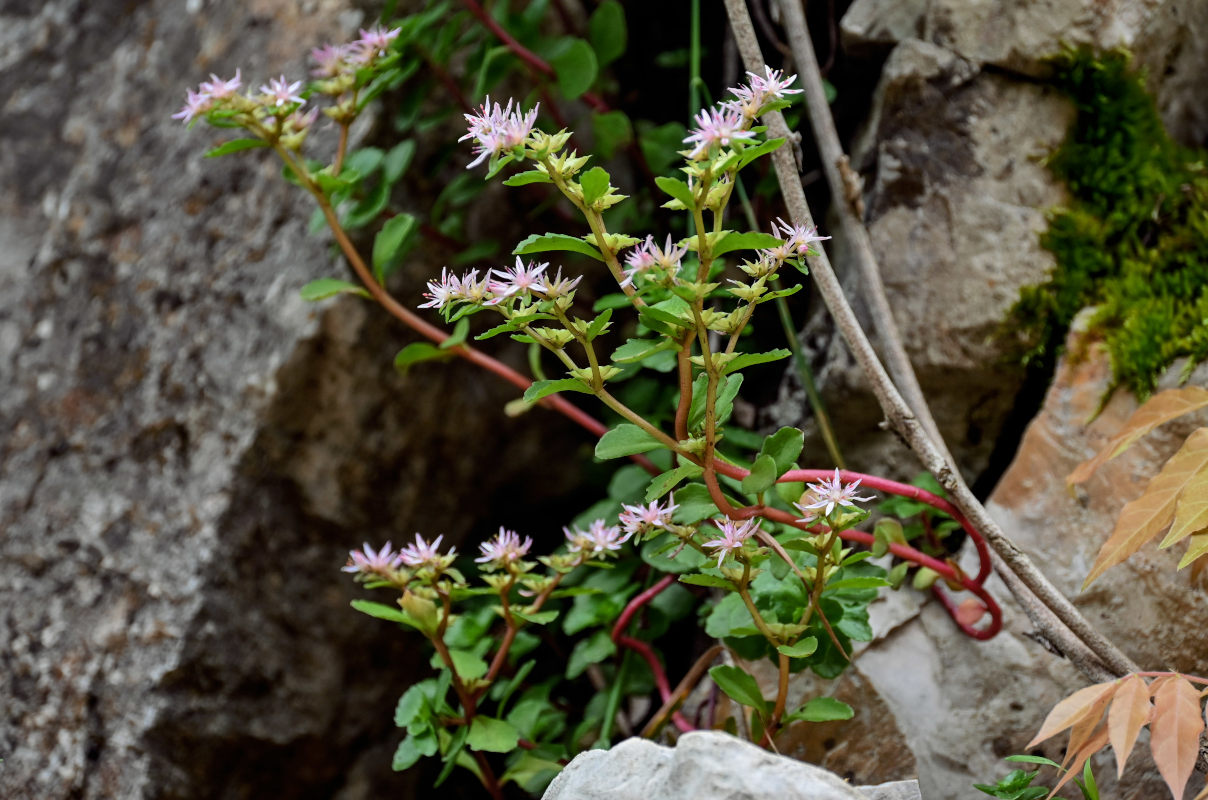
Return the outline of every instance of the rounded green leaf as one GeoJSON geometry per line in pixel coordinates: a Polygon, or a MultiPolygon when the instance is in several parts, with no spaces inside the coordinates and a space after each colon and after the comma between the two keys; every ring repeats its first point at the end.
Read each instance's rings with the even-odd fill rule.
{"type": "Polygon", "coordinates": [[[465,743],[473,750],[502,753],[508,753],[516,748],[519,740],[519,732],[513,727],[502,720],[484,716],[475,716],[465,743]]]}
{"type": "Polygon", "coordinates": [[[595,52],[587,42],[579,39],[573,39],[550,60],[555,71],[559,88],[566,99],[576,99],[590,88],[595,81],[598,70],[595,52]]]}
{"type": "Polygon", "coordinates": [[[620,3],[615,0],[606,0],[598,6],[589,19],[589,38],[600,65],[605,65],[613,61],[624,53],[627,45],[627,30],[624,10],[620,3]]]}

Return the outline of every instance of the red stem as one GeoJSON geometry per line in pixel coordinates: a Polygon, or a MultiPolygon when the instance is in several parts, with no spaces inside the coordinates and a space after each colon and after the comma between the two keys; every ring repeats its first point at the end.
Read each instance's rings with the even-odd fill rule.
{"type": "MultiPolygon", "coordinates": [[[[513,37],[475,0],[463,0],[463,3],[472,14],[522,61],[533,70],[547,77],[555,77],[555,71],[550,64],[525,47],[513,37]]],[[[594,110],[598,112],[606,112],[611,109],[604,100],[592,92],[586,92],[581,95],[582,100],[594,110]]]]}
{"type": "MultiPolygon", "coordinates": [[[[668,574],[631,600],[618,618],[612,631],[611,638],[618,645],[626,647],[638,653],[647,663],[650,668],[663,703],[668,703],[673,695],[664,669],[653,649],[646,643],[623,634],[638,611],[676,581],[675,576],[668,574]]],[[[696,729],[677,711],[672,714],[672,719],[681,732],[688,732],[696,729]]]]}

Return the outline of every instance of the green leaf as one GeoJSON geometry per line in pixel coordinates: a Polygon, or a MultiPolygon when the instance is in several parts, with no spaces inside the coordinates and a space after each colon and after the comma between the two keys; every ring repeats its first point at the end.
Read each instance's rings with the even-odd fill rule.
{"type": "MultiPolygon", "coordinates": [[[[742,384],[743,376],[739,375],[724,376],[720,379],[716,395],[716,423],[721,426],[729,417],[733,409],[733,402],[742,384]]],[[[694,381],[692,401],[689,412],[688,427],[691,432],[702,427],[705,419],[705,402],[707,398],[707,373],[700,373],[694,381]]]]}
{"type": "Polygon", "coordinates": [[[702,573],[681,575],[678,580],[682,583],[713,588],[719,588],[730,592],[734,592],[738,591],[738,587],[726,578],[702,573]]]}
{"type": "Polygon", "coordinates": [[[503,181],[504,185],[516,187],[537,183],[552,183],[551,179],[547,173],[535,169],[515,174],[503,181]]]}
{"type": "Polygon", "coordinates": [[[607,309],[591,322],[584,335],[591,342],[605,331],[612,316],[613,309],[607,309]]]}
{"type": "Polygon", "coordinates": [[[269,143],[265,140],[252,138],[242,138],[229,141],[206,152],[205,157],[213,158],[245,150],[259,148],[268,147],[269,143]]]}
{"type": "Polygon", "coordinates": [[[579,238],[563,234],[548,233],[543,235],[534,234],[521,241],[512,252],[514,256],[553,251],[566,251],[579,253],[601,261],[605,260],[598,249],[579,238]]]}
{"type": "Polygon", "coordinates": [[[786,358],[791,355],[791,350],[782,348],[764,353],[741,353],[724,366],[723,373],[728,374],[752,365],[771,362],[786,358]]]}
{"type": "Polygon", "coordinates": [[[711,517],[717,514],[718,510],[712,499],[707,488],[703,484],[695,483],[683,487],[677,492],[676,497],[678,507],[672,516],[675,522],[681,524],[692,524],[711,517]]]}
{"type": "Polygon", "coordinates": [[[606,160],[612,158],[617,150],[630,144],[633,140],[633,127],[628,117],[623,111],[615,110],[604,113],[597,113],[592,115],[592,123],[596,149],[599,153],[600,157],[606,160]]]}
{"type": "Polygon", "coordinates": [[[506,722],[495,718],[480,715],[474,717],[466,743],[472,750],[501,753],[508,753],[516,748],[519,740],[519,734],[516,729],[506,722]]]}
{"type": "Polygon", "coordinates": [[[674,340],[663,338],[657,339],[628,339],[625,344],[619,347],[612,353],[610,360],[615,363],[626,363],[637,362],[657,353],[670,349],[674,349],[678,346],[674,340]]]}
{"type": "Polygon", "coordinates": [[[846,703],[830,697],[815,697],[785,718],[785,722],[795,721],[822,722],[852,719],[855,711],[846,703]]]}
{"type": "Polygon", "coordinates": [[[408,735],[398,746],[392,760],[392,770],[397,771],[403,771],[410,768],[422,757],[436,754],[438,747],[438,741],[435,734],[430,730],[421,735],[408,735]]]}
{"type": "Polygon", "coordinates": [[[547,396],[564,391],[570,391],[591,394],[591,389],[581,381],[576,378],[536,381],[524,392],[524,399],[530,403],[534,403],[547,396]]]}
{"type": "Polygon", "coordinates": [[[330,278],[322,278],[310,282],[300,289],[301,299],[313,302],[329,298],[343,293],[354,294],[368,298],[372,296],[362,287],[347,281],[330,278]]]}
{"type": "Polygon", "coordinates": [[[442,350],[448,350],[461,345],[466,341],[469,329],[469,320],[463,317],[456,325],[453,332],[443,341],[437,347],[442,350]]]}
{"type": "Polygon", "coordinates": [[[890,582],[881,577],[871,576],[858,577],[842,578],[826,584],[826,590],[879,588],[890,585],[890,582]]]}
{"type": "Polygon", "coordinates": [[[388,204],[391,186],[383,181],[379,181],[373,189],[344,216],[343,223],[346,229],[357,229],[365,226],[375,221],[388,204]]]}
{"type": "Polygon", "coordinates": [[[754,463],[749,474],[740,482],[744,493],[756,495],[762,494],[772,487],[777,477],[777,463],[770,455],[765,454],[758,457],[754,463]]]}
{"type": "Polygon", "coordinates": [[[595,450],[595,454],[598,459],[605,460],[646,452],[662,446],[660,442],[649,433],[636,425],[628,423],[621,423],[604,434],[597,443],[595,450]]]}
{"type": "Polygon", "coordinates": [[[686,209],[692,209],[694,206],[694,201],[691,190],[685,182],[674,178],[660,176],[655,179],[657,186],[676,200],[683,204],[686,209]]]}
{"type": "Polygon", "coordinates": [[[620,57],[625,51],[627,43],[627,29],[623,7],[615,0],[606,0],[598,6],[589,19],[589,39],[594,50],[599,64],[603,67],[620,57]]]}
{"type": "Polygon", "coordinates": [[[703,471],[699,465],[688,463],[662,473],[654,478],[650,483],[645,493],[645,499],[647,503],[653,502],[667,493],[683,480],[697,477],[701,475],[703,471]]]}
{"type": "Polygon", "coordinates": [[[455,355],[447,350],[443,350],[427,342],[415,342],[404,347],[395,357],[394,366],[399,372],[405,374],[412,365],[426,361],[443,360],[451,358],[455,355]]]}
{"type": "Polygon", "coordinates": [[[385,156],[382,163],[383,179],[387,184],[394,184],[402,177],[413,158],[416,148],[415,140],[408,139],[401,142],[392,148],[385,156]]]}
{"type": "Polygon", "coordinates": [[[730,698],[743,705],[754,708],[766,715],[769,710],[768,703],[763,697],[757,682],[753,676],[736,666],[722,665],[710,668],[709,673],[714,681],[730,698]]]}
{"type": "Polygon", "coordinates": [[[818,645],[818,641],[816,637],[810,636],[802,639],[792,645],[781,645],[776,648],[779,652],[792,658],[804,658],[812,655],[816,652],[818,645]]]}
{"type": "Polygon", "coordinates": [[[381,283],[401,265],[403,258],[413,245],[415,236],[419,226],[415,217],[405,213],[401,213],[386,222],[374,240],[372,260],[375,278],[381,283]]]}
{"type": "Polygon", "coordinates": [[[681,542],[670,534],[664,533],[643,543],[640,552],[642,561],[660,571],[674,574],[678,574],[695,571],[706,565],[709,560],[706,556],[695,549],[683,546],[681,542]]]}
{"type": "Polygon", "coordinates": [[[594,167],[580,176],[580,183],[583,193],[583,200],[585,204],[590,206],[607,193],[610,185],[610,177],[608,172],[600,167],[594,167]]]}
{"type": "Polygon", "coordinates": [[[350,602],[352,608],[375,618],[406,624],[414,627],[416,623],[412,617],[399,608],[371,601],[357,599],[350,602]]]}
{"type": "MultiPolygon", "coordinates": [[[[459,649],[449,649],[448,652],[458,677],[464,681],[477,679],[486,675],[488,668],[486,661],[471,651],[459,649]]],[[[434,668],[439,669],[445,666],[438,653],[432,653],[431,664],[434,668]]]]}
{"type": "Polygon", "coordinates": [[[765,141],[756,146],[744,148],[741,154],[738,164],[738,168],[741,169],[763,155],[770,153],[778,149],[784,143],[785,139],[781,138],[773,138],[765,141]]]}
{"type": "Polygon", "coordinates": [[[365,147],[353,151],[348,154],[344,162],[344,171],[355,173],[363,178],[373,173],[381,164],[385,154],[381,149],[374,147],[365,147]]]}
{"type": "Polygon", "coordinates": [[[428,692],[435,684],[435,680],[430,679],[417,684],[413,685],[402,695],[397,703],[394,720],[397,727],[406,728],[416,721],[429,719],[431,715],[431,708],[427,701],[428,697],[428,692]]]}
{"type": "Polygon", "coordinates": [[[616,654],[616,647],[607,628],[598,631],[590,637],[579,642],[575,646],[570,656],[566,670],[566,679],[574,679],[584,672],[588,666],[599,662],[616,654]]]}
{"type": "Polygon", "coordinates": [[[441,771],[433,783],[433,788],[439,787],[448,777],[456,765],[467,766],[473,770],[477,768],[475,763],[462,753],[470,731],[468,727],[460,726],[450,741],[442,756],[444,763],[441,771]]]}
{"type": "Polygon", "coordinates": [[[557,619],[560,613],[557,609],[545,610],[531,613],[512,609],[511,613],[515,616],[530,623],[540,625],[544,625],[557,619]]]}
{"type": "Polygon", "coordinates": [[[803,449],[804,443],[804,434],[801,430],[791,427],[784,427],[765,438],[760,449],[760,456],[768,455],[773,459],[776,465],[776,476],[779,477],[792,468],[803,449]]]}
{"type": "Polygon", "coordinates": [[[741,233],[730,231],[718,241],[713,244],[712,253],[714,257],[737,250],[746,249],[765,249],[772,248],[782,245],[784,241],[770,234],[759,232],[751,232],[741,233]]]}
{"type": "Polygon", "coordinates": [[[559,88],[566,99],[572,100],[577,98],[589,89],[595,81],[598,69],[595,53],[588,43],[579,39],[572,39],[549,60],[555,71],[559,88]]]}
{"type": "Polygon", "coordinates": [[[539,796],[550,782],[563,768],[558,762],[540,758],[527,751],[522,753],[512,766],[501,776],[500,783],[514,781],[532,796],[539,796]]]}

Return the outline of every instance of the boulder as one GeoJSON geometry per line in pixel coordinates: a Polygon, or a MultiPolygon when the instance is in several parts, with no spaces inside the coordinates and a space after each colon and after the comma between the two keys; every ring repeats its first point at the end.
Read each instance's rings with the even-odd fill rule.
{"type": "Polygon", "coordinates": [[[673,749],[637,738],[624,741],[608,751],[592,750],[580,754],[554,779],[543,796],[544,800],[690,800],[706,797],[716,800],[753,800],[772,797],[783,800],[922,800],[916,783],[908,780],[875,787],[853,787],[828,771],[800,761],[773,754],[753,744],[716,731],[698,731],[681,735],[673,749]]]}
{"type": "MultiPolygon", "coordinates": [[[[200,154],[225,137],[201,124],[190,132],[170,116],[209,71],[228,76],[241,66],[245,83],[303,71],[307,48],[354,34],[363,15],[344,1],[48,2],[6,3],[0,67],[0,425],[0,643],[0,796],[7,798],[362,798],[409,792],[414,779],[389,772],[393,703],[421,669],[413,640],[348,608],[349,599],[365,595],[338,568],[360,542],[400,542],[418,530],[455,540],[489,525],[501,493],[534,507],[530,470],[547,447],[572,448],[583,439],[539,412],[514,420],[496,411],[516,392],[471,368],[422,369],[395,376],[389,360],[415,337],[360,300],[306,305],[297,290],[314,277],[345,274],[323,240],[306,234],[309,203],[262,151],[210,161],[200,154]]],[[[440,267],[420,257],[402,281],[413,290],[440,267]]],[[[573,467],[545,477],[555,495],[574,485],[573,467]]]]}

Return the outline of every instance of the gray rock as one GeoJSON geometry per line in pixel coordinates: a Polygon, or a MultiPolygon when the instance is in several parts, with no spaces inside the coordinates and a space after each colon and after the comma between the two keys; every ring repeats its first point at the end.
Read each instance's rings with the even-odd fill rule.
{"type": "MultiPolygon", "coordinates": [[[[5,3],[0,52],[0,425],[0,692],[0,797],[15,798],[367,797],[410,792],[412,778],[389,773],[390,710],[417,670],[414,642],[347,608],[359,591],[338,571],[351,547],[423,532],[458,539],[478,525],[505,491],[525,497],[526,471],[565,428],[535,413],[513,421],[496,412],[515,392],[469,368],[422,370],[396,377],[389,360],[413,336],[358,302],[305,305],[296,291],[314,277],[343,274],[322,240],[305,233],[310,206],[262,152],[209,161],[200,153],[223,137],[202,125],[189,132],[170,116],[205,74],[243,72],[245,83],[302,71],[308,47],[353,33],[362,16],[343,1],[50,2],[5,3]],[[496,452],[507,471],[479,458],[496,452]],[[466,508],[467,485],[480,502],[466,508]]],[[[419,258],[403,282],[413,289],[438,267],[419,258]]],[[[549,477],[560,492],[573,482],[573,468],[549,477]]]]}
{"type": "Polygon", "coordinates": [[[760,797],[781,800],[857,800],[896,796],[868,794],[846,783],[833,774],[809,764],[776,755],[743,740],[716,731],[698,731],[682,735],[673,749],[640,739],[628,739],[608,751],[591,750],[580,754],[554,779],[543,796],[544,800],[697,800],[755,800],[760,797]]]}
{"type": "MultiPolygon", "coordinates": [[[[853,148],[854,163],[871,174],[866,197],[870,237],[905,346],[949,447],[970,478],[984,470],[1024,377],[1022,371],[1003,366],[1003,345],[993,335],[1023,286],[1040,282],[1054,261],[1039,245],[1037,234],[1045,228],[1044,209],[1062,201],[1064,192],[1038,161],[1063,139],[1072,111],[1064,99],[1044,87],[981,71],[976,64],[926,42],[906,39],[894,49],[886,63],[868,122],[853,148]]],[[[891,435],[874,432],[882,414],[842,341],[832,335],[829,320],[821,315],[805,332],[806,345],[824,355],[818,378],[836,427],[846,435],[845,458],[865,470],[908,476],[917,470],[916,461],[891,435]]],[[[841,277],[858,314],[865,314],[857,277],[849,273],[841,277]]],[[[790,389],[783,399],[784,422],[805,405],[798,389],[790,389]]],[[[844,242],[836,241],[836,264],[845,265],[844,242]]]]}
{"type": "Polygon", "coordinates": [[[857,791],[863,793],[867,800],[923,800],[918,781],[913,779],[906,781],[896,781],[873,786],[856,786],[857,791]]]}

